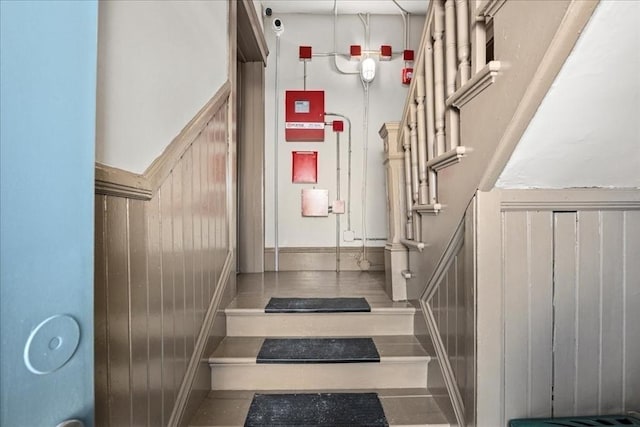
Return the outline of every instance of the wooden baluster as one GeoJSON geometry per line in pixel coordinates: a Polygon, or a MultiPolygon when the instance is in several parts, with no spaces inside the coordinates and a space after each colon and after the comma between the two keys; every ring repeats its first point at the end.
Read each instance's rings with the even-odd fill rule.
{"type": "Polygon", "coordinates": [[[410,141],[410,131],[407,125],[403,131],[403,144],[404,156],[405,190],[406,198],[405,196],[406,210],[406,227],[405,231],[407,239],[413,239],[413,235],[412,192],[411,162],[410,141]]]}
{"type": "Polygon", "coordinates": [[[416,109],[417,119],[418,161],[419,183],[419,204],[426,204],[428,188],[427,183],[427,142],[425,116],[425,78],[424,74],[420,69],[422,65],[420,62],[418,65],[418,71],[414,76],[416,79],[416,109]]]}
{"type": "Polygon", "coordinates": [[[469,27],[469,15],[468,0],[456,0],[457,35],[458,47],[459,77],[460,75],[460,86],[464,85],[469,80],[471,71],[470,60],[469,27]]]}
{"type": "MultiPolygon", "coordinates": [[[[436,156],[435,147],[435,124],[434,119],[435,103],[434,92],[433,49],[431,37],[427,37],[426,45],[424,54],[426,93],[425,101],[426,105],[426,122],[427,144],[427,157],[429,161],[436,156]]],[[[428,170],[428,204],[436,204],[436,173],[431,169],[428,170]]]]}
{"type": "MultiPolygon", "coordinates": [[[[418,146],[417,129],[417,109],[415,103],[410,104],[409,118],[410,140],[412,175],[412,186],[413,206],[417,205],[419,202],[419,183],[418,160],[418,151],[417,144],[418,146]]],[[[420,225],[420,219],[417,212],[413,212],[413,234],[415,240],[421,240],[420,225]]]]}
{"type": "Polygon", "coordinates": [[[441,0],[434,0],[434,32],[433,37],[434,61],[434,83],[435,105],[435,131],[436,149],[435,156],[445,153],[445,94],[444,71],[444,12],[443,5],[441,0]]]}
{"type": "MultiPolygon", "coordinates": [[[[454,0],[446,0],[445,5],[445,13],[446,25],[445,29],[446,49],[445,62],[446,60],[446,96],[448,97],[454,94],[456,89],[457,59],[456,36],[456,13],[454,0]]],[[[447,109],[447,114],[449,126],[448,139],[448,145],[447,149],[453,149],[459,145],[459,115],[457,110],[453,107],[447,109]]]]}
{"type": "Polygon", "coordinates": [[[456,88],[457,61],[456,24],[456,13],[455,6],[456,2],[453,0],[446,0],[445,5],[445,17],[446,21],[445,28],[446,52],[445,58],[446,64],[446,94],[448,98],[450,96],[455,92],[456,88]]]}
{"type": "Polygon", "coordinates": [[[412,196],[413,204],[415,205],[419,203],[419,179],[418,156],[417,121],[417,109],[415,103],[410,103],[410,114],[409,118],[410,138],[411,163],[412,179],[412,196]]]}
{"type": "Polygon", "coordinates": [[[472,41],[472,71],[474,75],[486,65],[486,22],[484,16],[477,15],[477,10],[480,6],[481,0],[471,0],[474,19],[473,18],[472,41]]]}

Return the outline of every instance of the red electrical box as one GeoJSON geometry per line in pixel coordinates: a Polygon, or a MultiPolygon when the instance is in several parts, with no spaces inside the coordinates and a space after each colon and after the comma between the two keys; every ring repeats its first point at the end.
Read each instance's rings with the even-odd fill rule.
{"type": "Polygon", "coordinates": [[[403,53],[403,57],[404,61],[414,61],[414,51],[412,50],[404,50],[403,53]]]}
{"type": "Polygon", "coordinates": [[[302,60],[311,60],[312,56],[312,47],[310,46],[299,46],[299,59],[302,60]]]}
{"type": "Polygon", "coordinates": [[[317,161],[318,153],[314,151],[292,151],[292,183],[317,183],[317,161]]]}
{"type": "Polygon", "coordinates": [[[325,131],[324,116],[325,116],[324,105],[324,91],[286,91],[285,102],[285,141],[299,141],[324,142],[325,131]]]}
{"type": "Polygon", "coordinates": [[[392,46],[388,45],[382,45],[380,48],[380,60],[390,60],[392,56],[392,46]]]}

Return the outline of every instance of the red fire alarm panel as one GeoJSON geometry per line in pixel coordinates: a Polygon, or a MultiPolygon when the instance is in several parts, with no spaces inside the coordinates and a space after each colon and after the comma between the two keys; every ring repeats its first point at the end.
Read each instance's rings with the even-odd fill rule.
{"type": "Polygon", "coordinates": [[[325,133],[324,116],[324,91],[286,91],[285,100],[285,141],[300,141],[323,142],[325,133]]]}
{"type": "Polygon", "coordinates": [[[292,151],[292,183],[317,183],[317,161],[318,153],[315,151],[292,151]]]}

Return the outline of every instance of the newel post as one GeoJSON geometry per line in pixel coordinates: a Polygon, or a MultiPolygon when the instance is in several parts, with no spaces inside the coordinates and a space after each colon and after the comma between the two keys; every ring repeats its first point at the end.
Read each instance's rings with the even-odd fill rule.
{"type": "Polygon", "coordinates": [[[387,122],[381,128],[379,133],[384,143],[384,162],[386,177],[386,184],[388,219],[388,231],[385,249],[385,290],[393,301],[407,300],[406,281],[401,272],[407,269],[408,261],[408,250],[399,240],[405,237],[405,221],[407,217],[405,194],[406,185],[405,180],[405,166],[404,162],[405,156],[402,141],[399,140],[399,122],[387,122]]]}

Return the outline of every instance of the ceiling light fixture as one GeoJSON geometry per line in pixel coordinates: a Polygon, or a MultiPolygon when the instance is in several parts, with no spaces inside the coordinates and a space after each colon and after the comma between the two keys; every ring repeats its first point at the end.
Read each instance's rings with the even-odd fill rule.
{"type": "Polygon", "coordinates": [[[360,71],[362,82],[369,83],[374,80],[376,72],[376,63],[374,59],[370,57],[366,57],[361,63],[360,71]]]}

